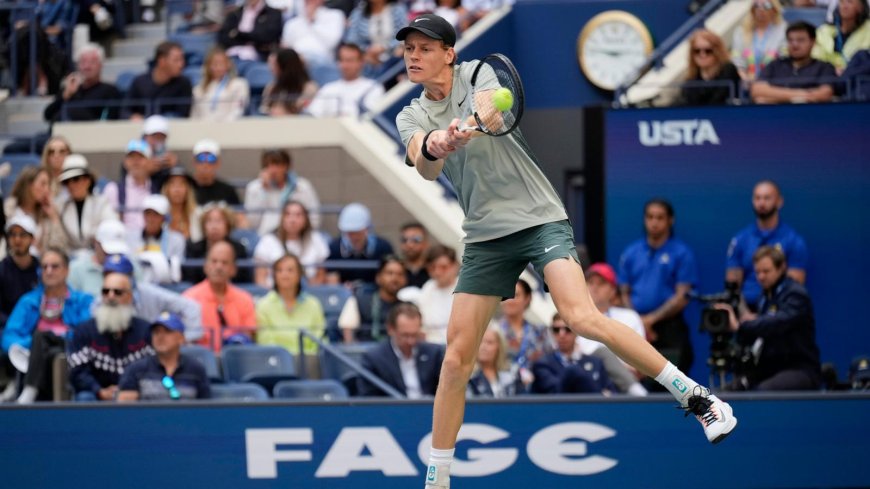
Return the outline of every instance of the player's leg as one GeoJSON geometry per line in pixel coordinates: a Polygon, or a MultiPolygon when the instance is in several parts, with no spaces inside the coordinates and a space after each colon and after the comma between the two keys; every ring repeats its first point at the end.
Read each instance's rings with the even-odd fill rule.
{"type": "Polygon", "coordinates": [[[501,296],[487,296],[464,293],[455,293],[447,333],[447,347],[442,365],[439,381],[434,403],[433,420],[432,449],[426,479],[426,487],[441,488],[449,487],[449,469],[457,436],[464,417],[466,388],[473,369],[482,337],[496,308],[501,300],[501,296]]]}
{"type": "Polygon", "coordinates": [[[705,388],[699,385],[669,362],[646,341],[626,326],[605,316],[598,311],[589,295],[582,270],[578,263],[571,259],[554,259],[546,264],[543,269],[544,276],[557,309],[564,320],[580,335],[603,343],[626,362],[663,385],[685,407],[695,414],[704,427],[708,440],[716,444],[730,433],[736,425],[730,406],[713,395],[705,388]]]}

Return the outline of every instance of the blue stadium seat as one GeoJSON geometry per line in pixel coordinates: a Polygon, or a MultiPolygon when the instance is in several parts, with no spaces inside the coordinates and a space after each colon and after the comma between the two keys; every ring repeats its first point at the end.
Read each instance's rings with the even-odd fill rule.
{"type": "Polygon", "coordinates": [[[212,384],[211,389],[212,399],[225,400],[234,400],[247,402],[256,401],[264,401],[269,399],[269,395],[268,391],[258,384],[250,383],[237,383],[233,384],[212,384]]]}
{"type": "Polygon", "coordinates": [[[236,68],[236,73],[240,76],[244,77],[247,72],[251,67],[259,65],[268,66],[267,64],[259,61],[251,60],[242,60],[244,59],[233,58],[236,68]]]}
{"type": "Polygon", "coordinates": [[[9,165],[9,173],[4,177],[0,177],[0,193],[4,196],[9,196],[13,187],[15,180],[22,169],[28,166],[39,166],[41,162],[41,157],[37,154],[23,153],[25,154],[4,154],[0,159],[0,164],[4,167],[7,162],[9,165]]]}
{"type": "Polygon", "coordinates": [[[784,21],[789,24],[799,20],[805,21],[816,27],[820,26],[826,22],[827,8],[785,8],[782,13],[784,21]]]}
{"type": "Polygon", "coordinates": [[[194,284],[190,282],[186,282],[182,281],[183,282],[171,283],[164,283],[158,284],[162,287],[173,292],[180,294],[193,286],[194,284]]]}
{"type": "Polygon", "coordinates": [[[273,398],[318,400],[325,401],[340,400],[347,399],[349,395],[348,391],[343,385],[336,381],[331,379],[323,380],[306,380],[282,381],[276,384],[273,390],[273,398]]]}
{"type": "Polygon", "coordinates": [[[183,75],[189,79],[192,86],[199,84],[202,79],[203,75],[202,68],[199,64],[195,66],[187,66],[183,71],[183,75]]]}
{"type": "Polygon", "coordinates": [[[228,345],[223,348],[221,355],[224,379],[228,382],[251,382],[259,384],[271,392],[275,384],[283,380],[297,380],[297,376],[294,358],[290,352],[280,346],[250,345],[228,345]]]}
{"type": "Polygon", "coordinates": [[[255,301],[260,298],[266,295],[272,289],[269,289],[253,283],[236,283],[235,285],[243,290],[247,292],[252,296],[255,301]]]}
{"type": "Polygon", "coordinates": [[[230,233],[230,238],[240,243],[245,247],[248,257],[252,256],[260,237],[256,230],[250,229],[235,229],[230,233]]]}
{"type": "Polygon", "coordinates": [[[216,44],[216,34],[189,33],[183,32],[171,35],[169,40],[179,43],[183,47],[187,65],[193,65],[202,64],[207,54],[216,44]]]}
{"type": "Polygon", "coordinates": [[[119,73],[115,81],[115,86],[122,94],[126,94],[130,87],[135,77],[139,75],[140,73],[128,71],[123,72],[119,73]]]}
{"type": "Polygon", "coordinates": [[[249,84],[252,98],[261,96],[264,89],[273,79],[274,77],[268,66],[264,64],[257,64],[247,69],[244,75],[249,84]]]}
{"type": "MultiPolygon", "coordinates": [[[[324,349],[320,349],[320,356],[321,377],[325,379],[332,379],[337,381],[344,385],[351,395],[355,395],[357,390],[356,385],[358,374],[335,356],[329,353],[324,349]]],[[[365,352],[377,345],[377,342],[360,342],[362,343],[344,344],[336,344],[332,345],[359,365],[365,352]]]]}
{"type": "Polygon", "coordinates": [[[201,345],[185,345],[181,347],[181,353],[193,357],[203,365],[210,382],[215,383],[215,382],[220,383],[224,381],[221,376],[217,359],[213,351],[201,345]]]}
{"type": "Polygon", "coordinates": [[[352,294],[346,287],[339,285],[321,285],[317,286],[312,286],[304,289],[309,293],[316,297],[322,305],[326,320],[326,334],[330,341],[334,343],[338,343],[342,340],[338,325],[338,319],[345,304],[352,294]]]}

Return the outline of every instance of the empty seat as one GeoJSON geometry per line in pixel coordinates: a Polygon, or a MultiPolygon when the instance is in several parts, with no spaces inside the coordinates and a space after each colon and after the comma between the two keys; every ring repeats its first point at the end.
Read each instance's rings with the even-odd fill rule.
{"type": "Polygon", "coordinates": [[[253,401],[261,401],[269,399],[269,393],[260,385],[253,383],[237,383],[233,384],[215,384],[211,385],[211,389],[212,399],[229,400],[235,400],[248,402],[253,401]]]}
{"type": "Polygon", "coordinates": [[[335,380],[329,379],[323,380],[295,380],[278,382],[273,389],[273,398],[318,400],[326,401],[347,399],[349,395],[348,391],[342,384],[335,380]]]}
{"type": "Polygon", "coordinates": [[[297,376],[294,358],[290,352],[278,346],[252,345],[227,345],[222,349],[221,360],[224,378],[228,382],[251,382],[259,384],[271,392],[277,382],[284,380],[296,380],[297,376]]]}
{"type": "Polygon", "coordinates": [[[123,72],[119,73],[115,81],[116,88],[123,94],[127,92],[132,84],[133,80],[141,73],[128,71],[123,72]]]}
{"type": "Polygon", "coordinates": [[[256,230],[250,229],[235,229],[230,233],[230,238],[240,243],[245,247],[248,257],[254,256],[253,254],[260,237],[256,230]]]}
{"type": "MultiPolygon", "coordinates": [[[[337,357],[325,349],[321,349],[320,354],[321,366],[321,377],[325,379],[332,379],[342,383],[351,394],[356,394],[356,381],[359,375],[355,370],[343,362],[337,357]]],[[[361,366],[361,361],[365,352],[377,345],[377,342],[360,342],[362,343],[344,344],[337,344],[332,346],[348,357],[356,366],[361,366]]]]}
{"type": "Polygon", "coordinates": [[[306,291],[316,297],[322,305],[326,321],[326,335],[332,343],[338,343],[342,341],[341,335],[338,325],[338,319],[345,304],[352,294],[346,287],[339,285],[319,285],[319,286],[306,287],[306,291]]]}
{"type": "Polygon", "coordinates": [[[183,345],[180,352],[194,358],[202,364],[205,368],[206,374],[211,382],[222,382],[223,380],[221,376],[217,359],[213,351],[201,345],[183,345]]]}
{"type": "Polygon", "coordinates": [[[260,97],[265,87],[273,80],[274,76],[268,66],[263,64],[258,64],[248,68],[244,75],[249,84],[251,95],[253,97],[260,97]]]}

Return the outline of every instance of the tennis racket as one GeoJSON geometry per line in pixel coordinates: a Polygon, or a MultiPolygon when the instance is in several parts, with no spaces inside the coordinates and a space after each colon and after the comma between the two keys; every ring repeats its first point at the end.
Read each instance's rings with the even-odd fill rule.
{"type": "Polygon", "coordinates": [[[520,77],[512,62],[503,54],[496,53],[488,55],[479,61],[472,74],[470,91],[466,100],[470,102],[466,104],[459,127],[461,131],[479,131],[492,136],[504,136],[516,129],[522,116],[524,107],[524,93],[520,77]]]}

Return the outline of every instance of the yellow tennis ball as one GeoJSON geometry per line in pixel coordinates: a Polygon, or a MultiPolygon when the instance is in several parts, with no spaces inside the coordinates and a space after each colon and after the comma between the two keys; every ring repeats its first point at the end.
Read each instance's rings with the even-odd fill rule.
{"type": "Polygon", "coordinates": [[[502,111],[507,111],[511,109],[513,105],[514,101],[511,91],[506,88],[499,88],[494,91],[492,95],[492,101],[493,105],[497,110],[502,111]]]}

